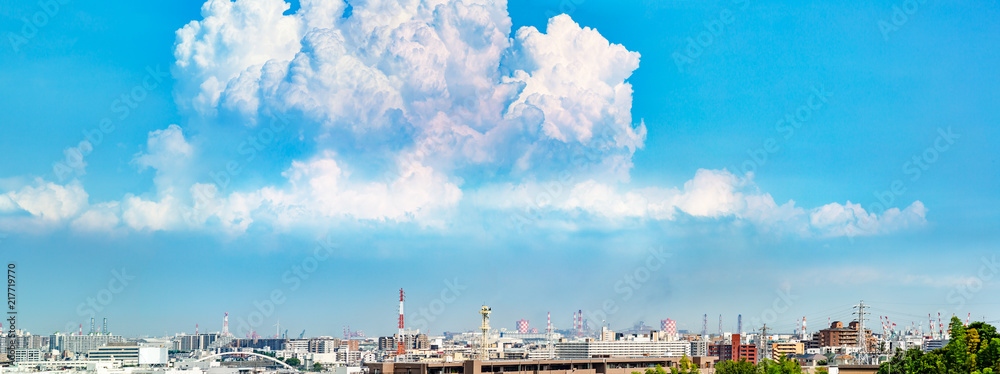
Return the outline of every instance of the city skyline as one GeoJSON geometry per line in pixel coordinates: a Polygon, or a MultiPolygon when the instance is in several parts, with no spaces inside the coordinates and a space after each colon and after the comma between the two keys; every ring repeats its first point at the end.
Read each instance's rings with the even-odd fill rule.
{"type": "Polygon", "coordinates": [[[272,331],[278,321],[290,331],[337,337],[345,324],[379,337],[396,331],[397,289],[406,289],[408,326],[437,332],[475,330],[480,305],[492,306],[494,321],[510,330],[522,318],[541,328],[549,312],[556,327],[566,328],[571,314],[581,309],[594,325],[603,320],[618,328],[672,318],[680,330],[701,331],[704,313],[713,333],[721,313],[728,332],[742,314],[746,331],[762,320],[783,330],[805,315],[816,330],[830,319],[850,322],[850,307],[862,299],[905,327],[930,312],[995,322],[1000,215],[998,150],[997,75],[1000,7],[928,3],[901,11],[903,2],[793,5],[777,1],[664,2],[633,4],[570,0],[451,3],[431,0],[396,3],[185,0],[166,4],[14,3],[0,11],[5,32],[0,42],[0,129],[0,253],[19,268],[19,327],[41,335],[107,317],[114,333],[131,336],[214,330],[226,311],[234,322],[256,311],[266,314],[254,331],[272,331]]]}

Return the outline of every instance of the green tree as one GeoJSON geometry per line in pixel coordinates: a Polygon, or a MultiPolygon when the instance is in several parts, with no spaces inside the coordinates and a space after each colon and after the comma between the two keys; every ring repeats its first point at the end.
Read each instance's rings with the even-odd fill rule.
{"type": "MultiPolygon", "coordinates": [[[[914,367],[914,370],[908,373],[921,374],[952,374],[953,372],[949,372],[946,362],[945,349],[935,351],[922,355],[917,363],[914,367]]],[[[960,372],[960,368],[956,367],[954,372],[960,372]]]]}
{"type": "Polygon", "coordinates": [[[983,370],[987,368],[994,368],[993,372],[998,372],[998,365],[1000,365],[1000,338],[994,338],[982,347],[977,355],[977,365],[978,369],[983,370]]]}
{"type": "Polygon", "coordinates": [[[974,354],[978,353],[981,349],[981,340],[977,330],[972,328],[966,328],[968,354],[974,354]]]}
{"type": "Polygon", "coordinates": [[[802,370],[801,366],[796,360],[786,357],[782,357],[777,361],[769,360],[765,359],[760,363],[758,365],[763,374],[800,374],[802,370]]]}
{"type": "Polygon", "coordinates": [[[989,342],[996,338],[1000,338],[1000,335],[997,331],[995,327],[991,325],[980,321],[975,322],[971,322],[967,329],[973,329],[977,330],[979,337],[982,342],[989,342]]]}
{"type": "Polygon", "coordinates": [[[880,365],[879,374],[899,373],[904,374],[914,374],[919,373],[917,368],[920,364],[923,354],[923,352],[918,348],[911,348],[910,350],[904,351],[901,349],[897,349],[895,355],[887,362],[880,365]]]}
{"type": "MultiPolygon", "coordinates": [[[[660,365],[657,365],[653,368],[649,368],[645,369],[644,374],[667,374],[666,370],[660,365]]],[[[633,371],[632,374],[642,374],[636,371],[633,371]]]]}
{"type": "Polygon", "coordinates": [[[296,367],[300,365],[301,363],[301,361],[297,358],[291,357],[293,358],[289,358],[285,359],[285,363],[291,366],[296,367]]]}
{"type": "Polygon", "coordinates": [[[671,367],[670,370],[671,374],[699,374],[698,366],[691,361],[686,355],[683,355],[681,359],[679,364],[679,368],[675,367],[671,367]]]}
{"type": "Polygon", "coordinates": [[[762,372],[758,366],[745,360],[736,361],[726,360],[727,361],[722,361],[716,364],[716,374],[762,374],[762,372]]]}
{"type": "Polygon", "coordinates": [[[314,371],[321,371],[323,370],[323,366],[322,364],[317,362],[318,363],[314,363],[312,369],[314,371]]]}
{"type": "Polygon", "coordinates": [[[956,317],[952,317],[950,324],[950,340],[948,344],[944,349],[944,354],[945,362],[949,368],[951,368],[958,374],[966,374],[970,373],[976,369],[974,359],[970,361],[969,349],[966,330],[960,319],[956,317]]]}
{"type": "Polygon", "coordinates": [[[948,366],[946,363],[942,354],[943,350],[927,353],[926,354],[918,348],[912,348],[904,352],[898,349],[892,358],[879,366],[878,374],[952,374],[957,371],[947,371],[948,366]]]}

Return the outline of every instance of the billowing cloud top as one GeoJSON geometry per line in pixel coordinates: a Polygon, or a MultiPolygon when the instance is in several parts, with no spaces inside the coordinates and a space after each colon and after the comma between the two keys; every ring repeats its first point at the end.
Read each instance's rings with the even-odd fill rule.
{"type": "Polygon", "coordinates": [[[551,18],[544,32],[529,26],[512,32],[505,1],[469,0],[424,0],[304,1],[294,13],[283,0],[208,0],[202,7],[201,18],[178,29],[174,55],[175,100],[185,116],[207,123],[233,117],[254,128],[281,117],[285,124],[314,135],[315,153],[286,165],[282,182],[229,193],[188,171],[201,155],[180,126],[150,132],[147,147],[132,162],[140,170],[155,169],[154,190],[91,205],[79,181],[62,186],[41,180],[0,196],[0,208],[9,224],[19,219],[37,225],[71,222],[75,230],[188,230],[217,228],[237,236],[255,224],[276,229],[333,224],[345,220],[394,222],[413,221],[427,228],[461,225],[463,208],[505,211],[516,218],[526,213],[558,220],[584,216],[595,220],[674,220],[680,215],[713,220],[732,219],[753,223],[763,228],[813,237],[884,233],[924,223],[926,210],[919,201],[902,210],[894,208],[877,215],[849,202],[805,209],[790,201],[780,205],[746,178],[740,178],[725,170],[701,170],[681,188],[629,188],[633,154],[644,147],[646,126],[632,118],[632,87],[627,80],[639,66],[640,54],[608,41],[597,30],[580,26],[565,14],[551,18]],[[381,179],[358,176],[348,159],[382,159],[381,179]]]}
{"type": "Polygon", "coordinates": [[[374,155],[382,155],[387,148],[399,149],[397,165],[417,162],[446,172],[485,165],[513,170],[516,176],[543,176],[564,167],[564,154],[595,149],[603,153],[594,171],[627,179],[632,153],[644,144],[645,126],[631,123],[631,85],[625,81],[639,65],[639,54],[609,42],[595,30],[581,27],[565,15],[552,18],[545,34],[533,28],[521,28],[512,41],[505,1],[352,1],[350,15],[345,17],[346,4],[340,1],[304,2],[295,14],[283,15],[289,5],[279,0],[230,2],[221,0],[204,4],[203,20],[190,23],[177,32],[175,76],[179,79],[178,102],[197,116],[215,116],[221,112],[245,117],[252,123],[276,113],[301,112],[309,124],[350,139],[374,155]],[[607,138],[595,137],[598,132],[613,134],[607,138]]]}

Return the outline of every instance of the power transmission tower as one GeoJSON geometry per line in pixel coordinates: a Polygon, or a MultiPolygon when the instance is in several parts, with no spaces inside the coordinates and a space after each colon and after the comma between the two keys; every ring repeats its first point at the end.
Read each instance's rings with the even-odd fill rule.
{"type": "Polygon", "coordinates": [[[865,316],[871,313],[865,310],[871,307],[864,304],[862,299],[860,303],[854,306],[858,310],[852,313],[858,316],[857,318],[859,323],[858,340],[859,351],[856,357],[856,363],[863,365],[869,363],[869,354],[866,329],[865,328],[865,322],[868,318],[865,316]]]}
{"type": "Polygon", "coordinates": [[[758,360],[769,357],[767,353],[769,347],[767,335],[767,331],[772,329],[767,328],[766,323],[761,327],[761,335],[759,340],[758,338],[758,354],[759,352],[758,360]]]}

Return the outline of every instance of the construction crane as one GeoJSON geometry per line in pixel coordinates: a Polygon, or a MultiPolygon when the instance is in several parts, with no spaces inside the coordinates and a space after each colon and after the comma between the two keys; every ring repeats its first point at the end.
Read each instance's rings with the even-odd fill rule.
{"type": "Polygon", "coordinates": [[[302,331],[299,335],[299,339],[303,339],[304,337],[305,331],[307,330],[302,330],[302,331]]]}

